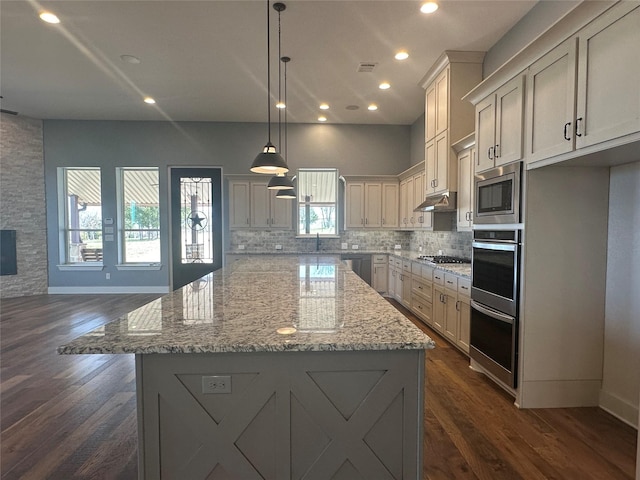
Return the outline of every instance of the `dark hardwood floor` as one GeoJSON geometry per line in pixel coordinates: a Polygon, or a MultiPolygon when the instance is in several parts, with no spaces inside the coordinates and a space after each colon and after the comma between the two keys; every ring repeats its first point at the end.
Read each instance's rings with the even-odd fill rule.
{"type": "MultiPolygon", "coordinates": [[[[136,479],[137,436],[134,359],[132,355],[113,355],[61,356],[56,353],[57,346],[153,299],[158,295],[135,295],[63,296],[59,295],[2,300],[0,304],[1,420],[1,479],[63,480],[80,479],[136,479]]],[[[598,408],[518,410],[509,396],[481,375],[468,369],[468,359],[396,303],[391,302],[436,340],[437,348],[427,353],[427,383],[425,401],[424,479],[478,479],[489,480],[510,479],[634,479],[636,431],[598,408]]]]}

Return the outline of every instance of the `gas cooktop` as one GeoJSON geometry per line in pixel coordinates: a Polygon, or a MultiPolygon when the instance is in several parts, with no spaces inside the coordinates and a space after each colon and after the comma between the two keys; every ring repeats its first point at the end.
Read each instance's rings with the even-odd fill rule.
{"type": "Polygon", "coordinates": [[[419,260],[423,260],[438,264],[450,263],[461,264],[471,263],[471,260],[469,259],[458,257],[442,255],[421,255],[417,257],[419,260]]]}

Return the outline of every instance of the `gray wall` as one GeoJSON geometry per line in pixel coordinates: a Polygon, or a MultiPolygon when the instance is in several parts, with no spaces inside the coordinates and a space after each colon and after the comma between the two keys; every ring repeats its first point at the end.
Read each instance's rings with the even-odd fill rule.
{"type": "Polygon", "coordinates": [[[17,275],[0,276],[0,297],[4,298],[47,293],[47,252],[45,248],[47,235],[46,224],[42,121],[34,119],[2,113],[0,117],[0,229],[16,230],[17,244],[17,275]]]}
{"type": "Polygon", "coordinates": [[[410,162],[412,166],[425,160],[425,114],[423,113],[411,126],[410,162]]]}
{"type": "MultiPolygon", "coordinates": [[[[247,174],[253,159],[267,141],[267,129],[265,124],[188,122],[179,123],[159,122],[66,121],[45,120],[44,125],[45,177],[47,192],[47,227],[50,232],[58,232],[57,191],[57,167],[102,166],[103,199],[103,218],[117,218],[115,187],[115,168],[123,166],[158,166],[160,170],[160,197],[162,252],[163,268],[159,271],[118,271],[115,267],[117,256],[117,242],[104,242],[104,271],[77,272],[61,271],[56,266],[59,261],[59,235],[51,234],[48,239],[50,287],[77,287],[92,286],[106,289],[127,286],[159,287],[169,285],[168,256],[168,166],[222,166],[224,174],[247,174]],[[111,274],[111,280],[106,280],[106,272],[111,274]]],[[[295,124],[288,127],[288,163],[292,170],[302,167],[337,167],[342,175],[386,175],[399,173],[410,166],[411,126],[361,125],[331,125],[295,124]]],[[[276,127],[272,132],[272,140],[277,144],[278,134],[276,127]]]]}
{"type": "Polygon", "coordinates": [[[484,59],[483,70],[483,78],[487,77],[501,66],[515,54],[531,42],[574,8],[581,2],[576,0],[556,0],[552,1],[540,1],[509,31],[489,49],[484,59]]]}

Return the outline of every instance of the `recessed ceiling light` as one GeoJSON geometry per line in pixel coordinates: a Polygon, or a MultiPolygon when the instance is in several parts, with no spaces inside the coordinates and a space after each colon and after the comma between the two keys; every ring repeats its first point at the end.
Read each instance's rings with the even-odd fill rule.
{"type": "Polygon", "coordinates": [[[327,120],[328,119],[324,116],[320,116],[319,118],[318,116],[318,121],[321,122],[326,122],[327,120]]]}
{"type": "Polygon", "coordinates": [[[320,104],[319,108],[322,110],[328,110],[330,108],[328,104],[324,103],[320,104]]]}
{"type": "Polygon", "coordinates": [[[385,82],[384,82],[379,85],[379,89],[385,90],[390,88],[391,85],[389,83],[385,82]]]}
{"type": "Polygon", "coordinates": [[[132,55],[125,55],[120,55],[120,59],[125,62],[131,64],[140,64],[141,60],[137,57],[132,55]]]}
{"type": "Polygon", "coordinates": [[[276,108],[281,109],[287,108],[286,107],[286,106],[284,102],[280,102],[276,103],[276,108]]]}
{"type": "Polygon", "coordinates": [[[354,111],[359,109],[359,106],[357,105],[348,105],[344,108],[347,110],[354,111]]]}
{"type": "Polygon", "coordinates": [[[435,12],[438,8],[438,4],[435,2],[426,2],[421,6],[420,11],[423,13],[427,14],[435,12]]]}
{"type": "Polygon", "coordinates": [[[148,104],[155,104],[156,102],[154,98],[148,96],[144,98],[144,102],[148,104]]]}
{"type": "Polygon", "coordinates": [[[371,111],[376,111],[378,108],[379,107],[375,104],[371,104],[368,106],[368,110],[371,111]]]}
{"type": "Polygon", "coordinates": [[[404,60],[408,58],[409,56],[409,54],[405,51],[400,51],[396,53],[395,58],[395,59],[400,60],[404,60]]]}
{"type": "Polygon", "coordinates": [[[40,19],[48,23],[55,24],[61,23],[58,17],[54,14],[50,12],[44,11],[39,14],[40,19]]]}

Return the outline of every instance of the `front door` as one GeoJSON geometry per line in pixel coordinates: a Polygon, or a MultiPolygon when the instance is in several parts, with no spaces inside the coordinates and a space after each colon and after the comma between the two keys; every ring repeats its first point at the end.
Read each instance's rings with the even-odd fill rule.
{"type": "Polygon", "coordinates": [[[172,282],[173,291],[217,269],[222,267],[222,177],[220,168],[171,168],[172,265],[173,267],[172,282]]]}

